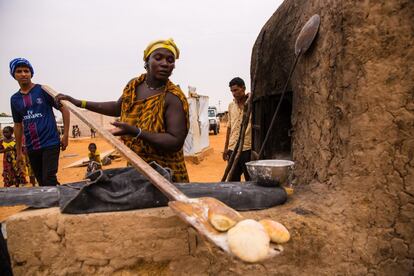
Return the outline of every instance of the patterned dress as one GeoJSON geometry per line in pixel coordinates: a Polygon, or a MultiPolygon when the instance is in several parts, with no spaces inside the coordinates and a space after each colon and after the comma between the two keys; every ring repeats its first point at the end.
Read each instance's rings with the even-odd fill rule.
{"type": "Polygon", "coordinates": [[[22,139],[22,150],[23,158],[26,168],[25,172],[27,176],[35,178],[34,172],[30,163],[30,162],[29,158],[25,141],[25,137],[23,134],[22,139]]]}
{"type": "MultiPolygon", "coordinates": [[[[167,93],[171,93],[179,98],[182,103],[184,111],[186,115],[187,131],[189,127],[189,109],[187,99],[179,87],[168,81],[166,85],[165,92],[143,99],[137,100],[136,87],[144,81],[146,75],[145,74],[133,79],[127,84],[123,92],[122,98],[121,121],[138,127],[145,131],[157,133],[166,133],[164,117],[165,113],[165,100],[167,93]]],[[[172,178],[173,182],[189,182],[187,171],[184,160],[183,148],[176,152],[165,152],[155,148],[149,143],[141,139],[136,139],[130,136],[123,136],[122,139],[126,145],[147,162],[155,161],[160,165],[171,169],[173,173],[172,178]]]]}
{"type": "Polygon", "coordinates": [[[24,173],[18,165],[16,159],[16,143],[14,139],[8,142],[2,140],[0,144],[0,149],[4,150],[8,148],[13,149],[4,152],[3,157],[3,171],[4,187],[10,187],[14,185],[17,187],[21,184],[26,184],[27,182],[24,173]]]}
{"type": "Polygon", "coordinates": [[[22,147],[23,158],[26,168],[26,175],[30,177],[35,177],[34,172],[30,163],[30,161],[28,155],[27,150],[25,146],[22,147]]]}

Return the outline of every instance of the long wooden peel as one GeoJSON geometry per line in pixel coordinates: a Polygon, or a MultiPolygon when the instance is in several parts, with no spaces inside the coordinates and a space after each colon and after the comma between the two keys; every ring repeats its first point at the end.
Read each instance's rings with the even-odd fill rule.
{"type": "MultiPolygon", "coordinates": [[[[208,221],[208,211],[213,202],[218,202],[214,206],[218,204],[224,205],[225,204],[214,198],[189,198],[162,176],[143,160],[134,152],[120,141],[108,131],[104,129],[80,111],[81,110],[68,101],[60,101],[65,106],[82,121],[90,127],[94,129],[129,161],[131,165],[148,178],[148,180],[170,199],[169,206],[180,218],[192,226],[203,236],[227,253],[231,254],[227,241],[226,235],[215,230],[208,221]]],[[[42,88],[54,98],[58,93],[44,84],[42,88]]],[[[271,249],[269,252],[269,257],[276,255],[280,251],[271,249]]],[[[235,210],[225,205],[230,212],[235,210]]]]}

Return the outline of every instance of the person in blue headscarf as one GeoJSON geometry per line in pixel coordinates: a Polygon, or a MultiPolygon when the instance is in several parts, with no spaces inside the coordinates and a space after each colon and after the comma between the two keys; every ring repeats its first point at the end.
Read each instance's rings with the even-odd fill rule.
{"type": "Polygon", "coordinates": [[[69,111],[66,107],[60,106],[56,103],[52,97],[43,90],[40,84],[36,84],[31,81],[34,74],[34,68],[26,58],[14,58],[9,65],[11,75],[18,83],[20,88],[11,98],[11,107],[14,124],[14,129],[16,141],[17,160],[21,165],[23,156],[22,153],[22,138],[24,133],[25,141],[25,145],[32,169],[40,186],[54,186],[59,184],[56,176],[58,169],[58,164],[60,149],[65,150],[68,144],[68,135],[70,119],[69,111]],[[58,109],[62,114],[64,126],[64,133],[62,139],[60,139],[52,107],[58,109]]]}

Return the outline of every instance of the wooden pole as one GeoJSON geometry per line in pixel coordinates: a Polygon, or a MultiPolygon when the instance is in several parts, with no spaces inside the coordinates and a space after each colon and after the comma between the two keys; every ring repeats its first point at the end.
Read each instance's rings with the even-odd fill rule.
{"type": "Polygon", "coordinates": [[[250,95],[247,100],[244,106],[243,110],[243,114],[241,126],[239,134],[239,137],[235,148],[232,154],[226,167],[226,168],[225,172],[221,181],[229,181],[233,175],[234,174],[235,168],[240,158],[241,153],[243,150],[244,141],[245,137],[245,133],[250,119],[251,109],[251,95],[250,95]]]}
{"type": "Polygon", "coordinates": [[[227,181],[231,180],[235,171],[235,169],[240,159],[241,154],[243,150],[244,142],[245,138],[245,134],[249,123],[251,111],[251,95],[248,99],[244,109],[242,123],[242,127],[239,138],[240,144],[236,156],[229,173],[227,177],[227,181]]]}

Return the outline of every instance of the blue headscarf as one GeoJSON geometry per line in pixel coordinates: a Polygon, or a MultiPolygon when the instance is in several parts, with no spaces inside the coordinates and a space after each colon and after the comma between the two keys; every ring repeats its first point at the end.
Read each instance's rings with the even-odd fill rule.
{"type": "Polygon", "coordinates": [[[23,65],[28,67],[31,72],[33,78],[34,72],[33,68],[32,66],[28,60],[24,58],[16,58],[12,60],[9,65],[10,69],[10,73],[14,79],[14,74],[17,67],[23,65]]]}

